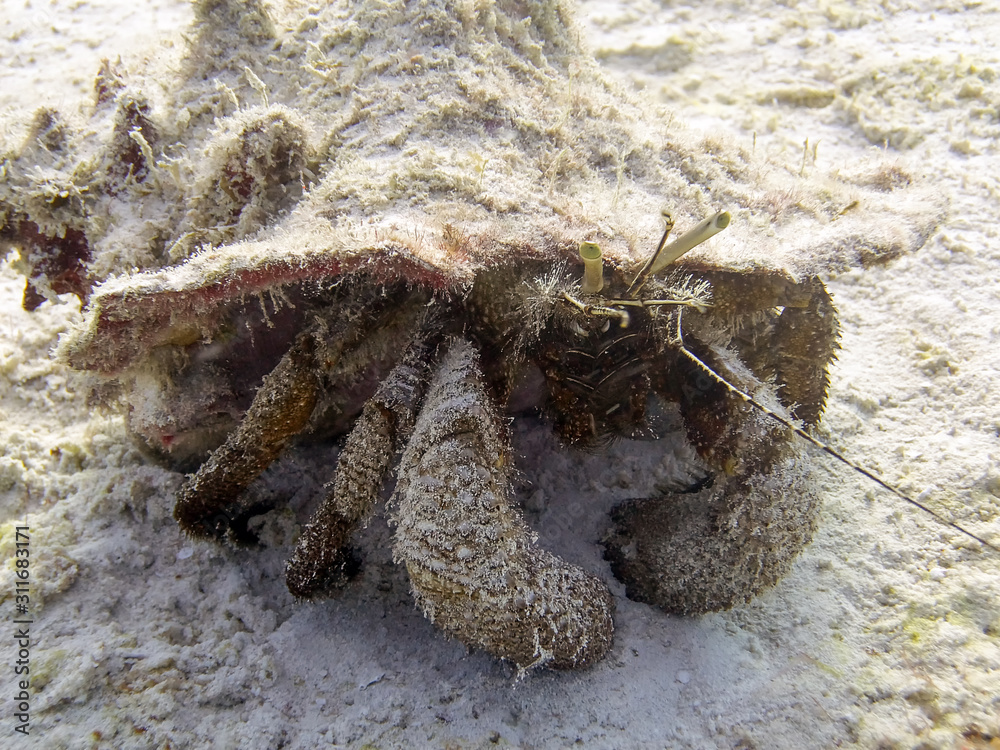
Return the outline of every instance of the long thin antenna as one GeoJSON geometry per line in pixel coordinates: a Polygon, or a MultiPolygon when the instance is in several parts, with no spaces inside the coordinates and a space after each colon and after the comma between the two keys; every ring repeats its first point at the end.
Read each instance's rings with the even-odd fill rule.
{"type": "Polygon", "coordinates": [[[677,334],[674,343],[680,352],[717,382],[747,403],[753,406],[800,437],[864,476],[911,505],[916,507],[928,514],[941,523],[978,542],[988,548],[1000,554],[1000,547],[961,527],[920,502],[912,498],[896,487],[888,483],[875,474],[850,460],[777,413],[757,401],[751,396],[722,377],[690,351],[684,344],[681,327],[682,308],[677,309],[677,334]]]}

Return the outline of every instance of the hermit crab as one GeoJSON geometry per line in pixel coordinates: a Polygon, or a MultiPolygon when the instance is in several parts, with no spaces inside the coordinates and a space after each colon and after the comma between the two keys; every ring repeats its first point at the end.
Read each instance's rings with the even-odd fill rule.
{"type": "Polygon", "coordinates": [[[658,438],[656,413],[671,415],[701,459],[701,475],[687,487],[620,505],[602,542],[612,569],[631,597],[677,613],[697,613],[732,607],[778,580],[812,533],[819,495],[798,446],[823,413],[838,334],[837,314],[821,277],[857,266],[870,266],[921,246],[940,218],[943,207],[900,166],[876,155],[870,163],[810,177],[755,155],[753,146],[689,130],[609,80],[579,43],[571,7],[564,2],[423,0],[272,7],[256,1],[197,0],[195,24],[182,43],[143,63],[105,62],[97,76],[94,102],[78,114],[41,110],[5,156],[0,199],[0,238],[19,252],[27,280],[25,307],[67,292],[85,300],[85,319],[60,349],[67,363],[105,378],[96,393],[118,395],[137,441],[190,474],[178,493],[175,516],[193,537],[225,538],[255,509],[247,490],[291,440],[345,438],[328,490],[291,553],[286,580],[295,596],[314,599],[343,587],[358,563],[351,537],[375,510],[384,484],[396,478],[387,506],[395,536],[393,557],[406,567],[418,605],[445,632],[520,666],[580,667],[601,659],[613,640],[613,600],[603,580],[540,549],[515,504],[508,418],[522,408],[538,408],[570,450],[600,450],[609,440],[658,438]]]}

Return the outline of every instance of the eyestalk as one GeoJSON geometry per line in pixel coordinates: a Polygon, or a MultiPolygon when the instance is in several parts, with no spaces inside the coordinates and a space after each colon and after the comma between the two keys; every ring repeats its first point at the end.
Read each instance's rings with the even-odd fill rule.
{"type": "Polygon", "coordinates": [[[726,228],[730,221],[730,213],[723,211],[710,216],[680,237],[667,245],[667,241],[674,223],[669,215],[664,213],[667,222],[666,229],[658,247],[634,279],[627,292],[628,297],[634,298],[648,278],[675,261],[690,250],[726,228]]]}
{"type": "Polygon", "coordinates": [[[657,256],[649,271],[650,274],[655,274],[690,250],[726,228],[730,221],[730,213],[723,211],[706,218],[693,228],[663,248],[657,256]]]}
{"type": "Polygon", "coordinates": [[[602,251],[597,243],[591,242],[582,242],[579,248],[579,253],[584,265],[584,270],[581,285],[581,294],[594,294],[600,292],[604,287],[602,251]]]}

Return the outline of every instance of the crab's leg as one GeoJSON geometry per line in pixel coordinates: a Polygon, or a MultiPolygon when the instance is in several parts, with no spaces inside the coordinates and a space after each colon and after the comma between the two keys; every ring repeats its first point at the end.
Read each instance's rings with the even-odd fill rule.
{"type": "Polygon", "coordinates": [[[743,603],[775,583],[788,571],[794,558],[811,538],[819,506],[815,482],[810,478],[809,462],[792,450],[773,463],[770,474],[751,471],[734,476],[716,475],[713,484],[696,492],[678,493],[626,502],[612,512],[614,527],[604,541],[606,555],[617,578],[626,584],[628,598],[658,606],[668,612],[687,615],[727,609],[743,603]]]}
{"type": "Polygon", "coordinates": [[[381,383],[377,392],[366,404],[347,439],[339,458],[333,487],[304,531],[286,568],[286,580],[289,590],[296,596],[310,598],[344,582],[352,562],[347,545],[354,529],[370,515],[398,447],[412,432],[414,417],[426,386],[427,370],[425,346],[415,346],[401,364],[397,365],[381,383]]]}
{"type": "Polygon", "coordinates": [[[190,534],[201,536],[219,536],[229,528],[233,513],[226,513],[238,497],[277,457],[290,439],[303,429],[312,414],[318,398],[320,385],[316,375],[315,356],[316,344],[311,330],[299,336],[280,362],[264,380],[245,416],[236,430],[182,487],[177,496],[174,514],[181,527],[190,534]]]}
{"type": "MultiPolygon", "coordinates": [[[[671,389],[662,379],[658,391],[679,403],[690,442],[717,471],[713,483],[694,492],[678,493],[627,502],[613,511],[614,530],[605,538],[606,555],[617,577],[626,584],[628,597],[680,614],[696,614],[728,608],[742,603],[774,583],[787,572],[795,556],[810,540],[819,508],[816,483],[810,480],[810,465],[788,439],[787,418],[770,409],[765,413],[732,394],[760,391],[766,395],[767,385],[755,380],[749,370],[740,371],[733,352],[706,347],[692,338],[687,343],[681,333],[682,309],[674,313],[677,329],[673,350],[680,353],[666,368],[677,382],[671,389]]],[[[772,390],[770,400],[775,409],[782,409],[772,390]]]]}
{"type": "Polygon", "coordinates": [[[298,336],[289,351],[263,382],[239,426],[182,487],[178,494],[174,514],[181,526],[189,533],[200,536],[223,536],[231,527],[231,522],[247,510],[242,494],[280,454],[287,443],[309,424],[323,387],[334,388],[353,381],[371,362],[392,359],[400,341],[410,341],[421,320],[420,313],[427,301],[421,294],[398,300],[390,308],[377,312],[382,299],[355,301],[353,306],[339,310],[333,321],[318,317],[309,328],[298,336]]]}
{"type": "Polygon", "coordinates": [[[431,621],[470,646],[483,648],[498,657],[511,660],[523,669],[542,664],[558,668],[582,667],[603,657],[611,643],[613,602],[605,585],[593,576],[536,547],[533,536],[511,503],[510,462],[504,427],[486,391],[474,348],[461,338],[452,344],[439,364],[400,464],[398,483],[392,500],[396,530],[394,557],[406,565],[418,603],[431,621]]]}
{"type": "Polygon", "coordinates": [[[829,368],[837,352],[840,327],[836,308],[824,284],[816,277],[803,282],[800,286],[810,292],[807,302],[798,306],[786,305],[777,320],[772,337],[775,353],[777,382],[782,384],[778,392],[781,402],[790,406],[793,416],[809,425],[817,424],[824,410],[830,381],[829,368]]]}

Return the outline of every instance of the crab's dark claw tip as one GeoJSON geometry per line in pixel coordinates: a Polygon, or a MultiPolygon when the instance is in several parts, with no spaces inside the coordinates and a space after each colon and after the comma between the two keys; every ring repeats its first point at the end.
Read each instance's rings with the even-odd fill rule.
{"type": "Polygon", "coordinates": [[[190,503],[185,502],[183,492],[178,498],[173,514],[181,529],[190,537],[194,539],[213,540],[221,540],[225,538],[231,526],[231,519],[223,514],[217,514],[207,517],[198,513],[196,508],[192,507],[190,503]]]}
{"type": "Polygon", "coordinates": [[[286,584],[289,591],[298,601],[314,601],[337,593],[358,576],[362,567],[360,558],[353,548],[344,548],[338,551],[337,559],[321,567],[309,564],[297,555],[292,558],[286,567],[286,584]]]}

